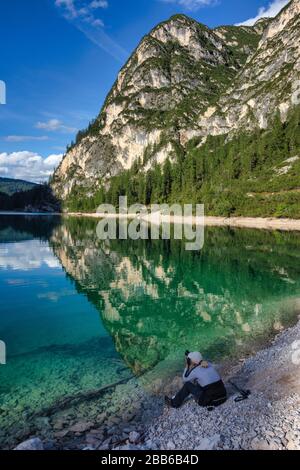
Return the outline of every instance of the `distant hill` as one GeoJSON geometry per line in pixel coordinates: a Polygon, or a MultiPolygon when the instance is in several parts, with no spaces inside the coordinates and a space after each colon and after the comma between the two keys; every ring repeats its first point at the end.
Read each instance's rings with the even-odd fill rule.
{"type": "Polygon", "coordinates": [[[11,196],[12,195],[18,192],[31,190],[32,188],[37,186],[37,184],[30,182],[25,181],[23,180],[7,178],[0,177],[0,192],[11,196]]]}
{"type": "MultiPolygon", "coordinates": [[[[53,193],[49,185],[45,184],[39,185],[34,183],[31,188],[28,188],[22,191],[16,191],[10,195],[0,191],[0,211],[8,211],[37,212],[60,212],[60,202],[53,193]]],[[[21,181],[22,184],[27,182],[21,181]]]]}
{"type": "Polygon", "coordinates": [[[51,188],[46,184],[38,184],[22,180],[0,177],[0,211],[13,211],[36,212],[60,212],[60,202],[54,195],[51,188]]]}

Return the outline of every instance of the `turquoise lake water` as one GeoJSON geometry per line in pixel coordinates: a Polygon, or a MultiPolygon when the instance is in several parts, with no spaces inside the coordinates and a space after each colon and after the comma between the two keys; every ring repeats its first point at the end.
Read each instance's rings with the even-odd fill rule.
{"type": "Polygon", "coordinates": [[[32,412],[51,406],[63,397],[94,389],[133,375],[147,377],[147,372],[158,370],[163,374],[172,363],[181,367],[183,354],[186,349],[199,349],[213,361],[240,355],[258,343],[262,343],[295,320],[300,311],[300,234],[223,228],[208,228],[205,232],[205,246],[200,252],[186,252],[183,242],[173,240],[100,242],[96,235],[96,219],[0,215],[0,293],[1,297],[0,340],[5,341],[7,349],[7,364],[0,366],[0,439],[10,432],[14,433],[32,412]]]}

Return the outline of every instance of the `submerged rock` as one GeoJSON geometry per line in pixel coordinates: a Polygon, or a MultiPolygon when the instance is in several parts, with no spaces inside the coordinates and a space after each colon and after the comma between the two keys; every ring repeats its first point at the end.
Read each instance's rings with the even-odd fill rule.
{"type": "Polygon", "coordinates": [[[143,437],[145,444],[137,444],[140,449],[147,448],[154,448],[162,450],[281,450],[293,450],[300,449],[300,416],[299,411],[300,396],[298,366],[291,361],[287,361],[287,357],[291,354],[291,345],[299,337],[300,329],[300,321],[296,326],[285,331],[277,338],[270,347],[265,348],[246,360],[244,364],[234,365],[226,377],[230,378],[235,375],[234,381],[244,388],[251,388],[251,395],[247,400],[236,403],[233,399],[233,393],[225,403],[210,413],[204,408],[198,406],[194,400],[190,400],[179,409],[165,409],[160,417],[154,419],[143,437]],[[294,380],[286,383],[286,377],[290,377],[294,380]]]}

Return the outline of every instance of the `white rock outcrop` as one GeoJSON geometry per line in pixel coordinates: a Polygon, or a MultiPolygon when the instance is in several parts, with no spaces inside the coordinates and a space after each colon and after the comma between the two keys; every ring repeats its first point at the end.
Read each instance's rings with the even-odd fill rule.
{"type": "Polygon", "coordinates": [[[283,122],[286,118],[290,108],[300,102],[300,0],[294,0],[273,19],[262,19],[252,27],[222,27],[212,30],[183,15],[177,15],[153,29],[142,41],[120,73],[95,124],[67,153],[55,172],[52,184],[54,191],[59,197],[66,198],[77,185],[93,192],[101,184],[108,185],[110,177],[128,169],[137,161],[143,162],[146,151],[148,155],[144,170],[149,169],[154,162],[163,163],[168,157],[172,158],[173,147],[172,141],[185,146],[189,139],[196,137],[203,141],[207,136],[234,133],[241,129],[266,128],[275,112],[279,111],[283,122]]]}

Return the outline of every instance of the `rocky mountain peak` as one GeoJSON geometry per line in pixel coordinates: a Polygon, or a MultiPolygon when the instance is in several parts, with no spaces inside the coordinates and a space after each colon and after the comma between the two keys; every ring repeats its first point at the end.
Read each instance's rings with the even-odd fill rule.
{"type": "Polygon", "coordinates": [[[269,24],[272,20],[272,19],[268,17],[263,17],[265,18],[261,18],[258,20],[256,22],[253,26],[253,29],[258,33],[262,35],[265,30],[269,24]]]}
{"type": "Polygon", "coordinates": [[[293,0],[287,4],[285,8],[270,22],[264,33],[262,41],[268,40],[281,33],[288,26],[290,22],[294,22],[296,18],[300,13],[300,0],[293,0]]]}
{"type": "Polygon", "coordinates": [[[53,177],[53,188],[59,196],[65,198],[76,190],[91,194],[100,185],[108,185],[111,177],[132,167],[135,162],[141,162],[145,173],[155,163],[162,164],[168,157],[172,163],[177,146],[185,148],[190,139],[196,137],[204,140],[210,135],[231,134],[256,127],[265,128],[271,116],[279,109],[283,120],[292,104],[293,85],[299,76],[300,26],[300,0],[292,0],[275,19],[262,19],[252,27],[240,26],[220,26],[213,30],[184,15],[176,15],[156,26],[144,37],[120,72],[99,115],[86,131],[79,133],[75,145],[71,146],[53,177]]]}

